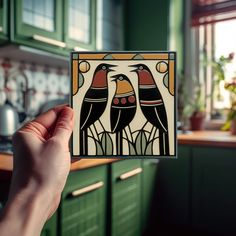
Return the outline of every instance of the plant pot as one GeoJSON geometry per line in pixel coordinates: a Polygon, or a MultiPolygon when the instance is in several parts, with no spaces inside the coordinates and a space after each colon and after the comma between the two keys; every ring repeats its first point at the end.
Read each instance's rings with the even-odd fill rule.
{"type": "Polygon", "coordinates": [[[193,116],[189,118],[190,122],[190,129],[194,131],[199,130],[203,130],[204,126],[204,122],[205,118],[204,116],[193,116]]]}
{"type": "Polygon", "coordinates": [[[230,131],[232,135],[236,135],[236,119],[233,119],[231,122],[230,131]]]}

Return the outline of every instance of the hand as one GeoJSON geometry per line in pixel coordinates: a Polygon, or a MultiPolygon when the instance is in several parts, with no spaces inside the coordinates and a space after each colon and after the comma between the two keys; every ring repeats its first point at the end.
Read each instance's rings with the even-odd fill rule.
{"type": "MultiPolygon", "coordinates": [[[[25,220],[29,222],[29,227],[24,231],[29,233],[31,227],[34,233],[30,235],[36,235],[37,229],[39,234],[45,222],[55,211],[59,205],[61,193],[64,187],[70,168],[70,156],[68,144],[72,131],[74,120],[73,110],[66,106],[60,106],[46,112],[27,124],[15,133],[13,138],[14,154],[14,164],[12,180],[7,206],[5,211],[8,216],[13,204],[15,211],[19,210],[20,214],[25,216],[25,220]]],[[[25,233],[20,235],[29,235],[25,233]]]]}

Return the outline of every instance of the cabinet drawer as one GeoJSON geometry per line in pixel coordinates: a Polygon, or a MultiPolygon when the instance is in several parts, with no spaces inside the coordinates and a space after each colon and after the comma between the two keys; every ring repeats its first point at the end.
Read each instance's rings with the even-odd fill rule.
{"type": "Polygon", "coordinates": [[[112,222],[111,221],[112,227],[112,236],[124,235],[135,236],[140,235],[141,211],[141,175],[142,169],[140,160],[126,160],[111,164],[111,176],[112,174],[111,182],[111,200],[112,210],[111,214],[112,222]]]}
{"type": "Polygon", "coordinates": [[[62,200],[60,209],[61,215],[60,219],[61,221],[60,228],[61,226],[61,235],[95,235],[99,235],[103,236],[105,233],[106,208],[107,182],[107,166],[102,166],[100,167],[92,168],[71,173],[69,176],[65,189],[62,195],[62,200]]]}

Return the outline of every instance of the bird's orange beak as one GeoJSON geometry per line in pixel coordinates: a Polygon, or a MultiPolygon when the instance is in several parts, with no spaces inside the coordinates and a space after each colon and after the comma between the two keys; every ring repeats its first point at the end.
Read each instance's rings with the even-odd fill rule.
{"type": "Polygon", "coordinates": [[[131,72],[137,72],[138,70],[138,66],[136,65],[129,65],[128,67],[136,68],[130,71],[131,72]]]}

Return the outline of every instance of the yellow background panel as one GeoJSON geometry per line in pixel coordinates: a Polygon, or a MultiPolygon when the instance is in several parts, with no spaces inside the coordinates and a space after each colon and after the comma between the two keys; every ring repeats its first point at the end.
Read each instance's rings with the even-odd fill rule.
{"type": "Polygon", "coordinates": [[[77,60],[73,60],[73,64],[72,68],[73,72],[73,81],[72,79],[73,83],[73,95],[75,95],[77,93],[78,89],[78,62],[77,60]]]}

